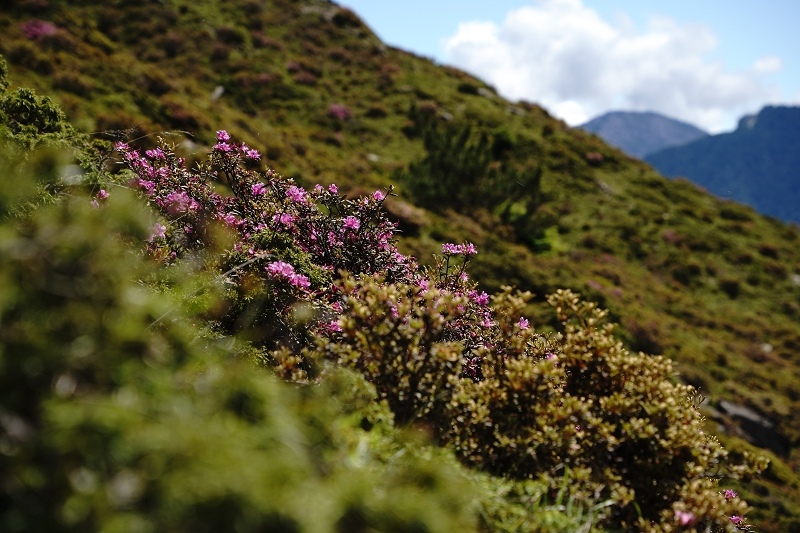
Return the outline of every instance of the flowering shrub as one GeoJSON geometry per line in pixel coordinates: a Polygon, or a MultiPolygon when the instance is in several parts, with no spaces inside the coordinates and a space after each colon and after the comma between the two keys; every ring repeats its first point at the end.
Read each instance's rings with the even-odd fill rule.
{"type": "Polygon", "coordinates": [[[467,261],[478,252],[473,243],[445,243],[434,267],[426,269],[398,252],[393,241],[395,229],[382,212],[383,190],[359,199],[343,198],[334,185],[307,190],[271,170],[261,173],[247,169],[248,162],[258,162],[259,153],[220,130],[209,161],[190,172],[171,148],[163,146],[141,153],[122,143],[116,146],[134,176],[131,180],[163,218],[148,238],[147,252],[169,264],[214,250],[215,224],[234,235],[217,265],[230,287],[228,309],[220,322],[224,333],[246,331],[281,377],[305,382],[319,378],[331,364],[359,371],[374,387],[378,398],[389,406],[398,424],[422,424],[438,442],[449,446],[464,463],[503,477],[547,479],[554,487],[569,475],[572,493],[591,500],[610,502],[600,515],[605,526],[660,531],[746,529],[744,502],[720,492],[710,474],[737,477],[756,471],[756,465],[733,465],[717,441],[703,432],[694,388],[671,383],[672,365],[666,358],[630,354],[613,335],[614,326],[603,323],[605,313],[566,290],[549,297],[564,331],[557,337],[537,333],[521,312],[532,295],[507,289],[491,298],[477,288],[466,273],[467,261]],[[231,194],[220,193],[213,182],[225,183],[231,194]],[[260,327],[267,334],[252,335],[260,327]]]}
{"type": "Polygon", "coordinates": [[[309,192],[271,170],[263,174],[244,168],[245,164],[260,161],[259,151],[242,144],[233,143],[228,132],[220,131],[208,162],[193,171],[186,170],[184,162],[171,148],[164,146],[141,152],[122,142],[116,146],[124,162],[134,174],[129,183],[143,193],[165,219],[149,240],[148,251],[152,256],[168,262],[209,250],[226,274],[226,279],[232,283],[230,310],[221,320],[229,331],[242,329],[245,320],[248,326],[272,324],[266,336],[274,339],[288,335],[298,341],[303,334],[294,327],[292,312],[298,302],[308,302],[318,315],[333,316],[336,312],[332,305],[337,298],[332,282],[344,271],[357,275],[381,273],[390,282],[411,280],[416,270],[413,261],[398,252],[393,241],[395,228],[380,209],[387,193],[377,191],[368,197],[352,200],[340,195],[336,186],[316,186],[309,192]],[[225,250],[221,261],[216,259],[215,243],[220,230],[232,235],[233,246],[225,250]],[[226,196],[215,189],[214,182],[226,184],[231,192],[226,196]],[[275,316],[280,317],[278,330],[274,330],[275,316]],[[242,314],[252,315],[256,308],[256,316],[244,319],[242,314]]]}

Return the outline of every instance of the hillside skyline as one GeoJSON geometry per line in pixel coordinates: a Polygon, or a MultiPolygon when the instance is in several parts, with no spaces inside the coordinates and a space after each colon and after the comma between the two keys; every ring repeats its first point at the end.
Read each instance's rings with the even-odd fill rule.
{"type": "Polygon", "coordinates": [[[506,0],[489,4],[473,1],[461,2],[456,10],[449,3],[432,4],[414,0],[395,5],[361,0],[343,0],[339,3],[353,9],[385,42],[474,74],[496,87],[507,99],[523,99],[544,105],[552,113],[574,127],[611,110],[654,111],[697,125],[711,134],[734,130],[740,116],[754,113],[767,105],[790,105],[800,103],[800,67],[794,58],[797,41],[791,22],[800,16],[800,4],[784,1],[771,3],[768,10],[755,5],[724,3],[716,0],[702,3],[683,1],[657,5],[627,1],[608,3],[595,0],[506,0]]]}

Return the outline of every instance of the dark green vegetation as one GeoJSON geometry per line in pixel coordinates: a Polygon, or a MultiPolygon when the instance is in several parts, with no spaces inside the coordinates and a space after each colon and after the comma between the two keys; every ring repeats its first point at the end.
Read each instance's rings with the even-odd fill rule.
{"type": "Polygon", "coordinates": [[[760,212],[787,221],[800,223],[800,154],[797,149],[800,139],[800,107],[765,107],[758,114],[741,118],[737,129],[730,133],[716,135],[689,143],[649,154],[645,159],[667,176],[681,176],[686,177],[719,197],[744,203],[753,207],[760,212]]]}
{"type": "MultiPolygon", "coordinates": [[[[778,439],[766,475],[739,488],[756,510],[749,515],[760,531],[790,531],[800,523],[798,467],[800,430],[792,416],[800,407],[800,279],[800,237],[796,229],[763,217],[740,205],[715,199],[684,181],[669,181],[589,135],[571,130],[534,104],[505,102],[477,79],[382,45],[357,17],[326,2],[236,2],[96,3],[15,1],[0,15],[1,51],[13,67],[12,83],[52,96],[79,131],[135,130],[130,136],[149,146],[158,131],[187,131],[195,144],[212,145],[214,130],[222,127],[266,154],[268,163],[305,184],[334,182],[355,189],[395,184],[400,197],[388,206],[404,230],[403,248],[426,262],[444,241],[472,240],[479,248],[470,270],[489,292],[509,282],[539,295],[526,309],[534,324],[558,325],[544,302],[545,295],[567,286],[608,308],[629,348],[673,357],[684,380],[699,387],[714,406],[722,399],[752,407],[774,422],[778,439]],[[480,183],[461,183],[436,172],[484,168],[509,195],[485,203],[458,193],[461,187],[479,191],[480,183]],[[447,146],[425,145],[426,128],[435,128],[456,140],[468,127],[470,138],[463,141],[474,158],[449,168],[434,163],[447,146]],[[424,211],[407,203],[425,192],[411,180],[395,181],[409,165],[430,170],[427,180],[448,182],[454,194],[439,193],[424,211]],[[57,28],[52,34],[27,37],[21,25],[33,19],[49,21],[57,28]],[[505,171],[527,178],[515,190],[505,171]],[[420,119],[420,110],[437,120],[420,119]]],[[[735,418],[719,415],[730,434],[720,438],[734,453],[754,448],[734,435],[738,430],[735,418]]],[[[536,490],[508,489],[524,502],[536,499],[536,490]]],[[[513,524],[514,510],[501,511],[513,524]]]]}
{"type": "Polygon", "coordinates": [[[607,113],[595,118],[580,126],[581,129],[597,134],[609,144],[623,150],[626,154],[639,158],[643,158],[648,155],[673,146],[684,145],[701,138],[707,137],[708,133],[690,124],[680,121],[652,112],[615,111],[607,113]]]}

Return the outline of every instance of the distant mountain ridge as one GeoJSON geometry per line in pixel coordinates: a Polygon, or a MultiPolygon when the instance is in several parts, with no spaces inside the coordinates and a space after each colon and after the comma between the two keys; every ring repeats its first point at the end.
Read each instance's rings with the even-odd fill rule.
{"type": "Polygon", "coordinates": [[[701,138],[707,137],[709,134],[696,126],[653,112],[614,111],[599,116],[580,126],[579,128],[596,134],[608,143],[622,150],[633,157],[642,158],[649,154],[674,146],[686,144],[701,138]]]}
{"type": "Polygon", "coordinates": [[[645,160],[663,174],[672,177],[684,177],[701,186],[717,196],[734,200],[750,205],[760,212],[787,221],[800,222],[800,121],[800,107],[780,106],[767,106],[755,115],[746,116],[740,119],[737,129],[733,132],[705,137],[684,145],[671,147],[646,156],[645,160]]]}

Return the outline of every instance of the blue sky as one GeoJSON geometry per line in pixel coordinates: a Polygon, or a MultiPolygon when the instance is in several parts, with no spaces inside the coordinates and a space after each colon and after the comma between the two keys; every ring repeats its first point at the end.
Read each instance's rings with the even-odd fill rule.
{"type": "Polygon", "coordinates": [[[497,88],[506,98],[535,101],[574,126],[612,109],[653,110],[697,125],[714,133],[733,129],[741,116],[769,104],[799,105],[800,93],[800,0],[666,0],[438,0],[337,0],[357,12],[385,42],[475,74],[497,88]]]}

